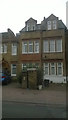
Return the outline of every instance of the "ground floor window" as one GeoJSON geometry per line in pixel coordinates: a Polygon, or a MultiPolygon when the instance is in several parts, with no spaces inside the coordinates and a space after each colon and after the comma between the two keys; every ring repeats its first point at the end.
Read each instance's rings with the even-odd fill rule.
{"type": "Polygon", "coordinates": [[[56,64],[54,63],[50,63],[50,73],[51,75],[55,75],[56,73],[56,64]]]}
{"type": "Polygon", "coordinates": [[[11,76],[16,76],[16,64],[11,64],[11,76]]]}
{"type": "Polygon", "coordinates": [[[22,65],[22,69],[25,70],[28,68],[39,68],[39,63],[23,63],[22,65]]]}
{"type": "Polygon", "coordinates": [[[43,63],[44,76],[45,75],[63,75],[63,63],[61,62],[53,63],[55,62],[50,63],[46,62],[48,63],[43,63]]]}
{"type": "Polygon", "coordinates": [[[63,74],[63,64],[61,63],[57,63],[57,74],[59,75],[63,74]]]}
{"type": "Polygon", "coordinates": [[[44,74],[48,75],[49,73],[49,63],[44,63],[44,74]]]}

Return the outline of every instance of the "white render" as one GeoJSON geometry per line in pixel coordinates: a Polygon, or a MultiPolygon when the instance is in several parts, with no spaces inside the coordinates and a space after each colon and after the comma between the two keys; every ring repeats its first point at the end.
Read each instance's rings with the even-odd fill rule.
{"type": "Polygon", "coordinates": [[[43,79],[46,80],[44,79],[49,79],[50,83],[52,81],[54,83],[66,83],[66,76],[60,76],[54,75],[56,76],[48,75],[44,75],[43,79]]]}

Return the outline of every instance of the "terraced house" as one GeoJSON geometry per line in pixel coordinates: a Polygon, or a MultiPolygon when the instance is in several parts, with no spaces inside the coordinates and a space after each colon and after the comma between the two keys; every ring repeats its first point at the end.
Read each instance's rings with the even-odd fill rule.
{"type": "Polygon", "coordinates": [[[44,79],[48,79],[51,81],[55,83],[66,83],[67,69],[67,65],[66,67],[67,61],[66,63],[67,55],[67,49],[68,41],[67,43],[68,37],[68,31],[66,27],[62,21],[63,20],[59,20],[59,18],[52,14],[47,18],[44,17],[43,21],[39,24],[37,24],[37,20],[31,18],[25,22],[25,27],[15,36],[13,32],[9,29],[8,30],[6,33],[2,33],[2,45],[0,45],[0,53],[2,53],[2,68],[5,69],[9,70],[11,72],[11,76],[16,77],[18,73],[24,69],[30,68],[29,69],[39,68],[43,68],[43,81],[44,79]]]}

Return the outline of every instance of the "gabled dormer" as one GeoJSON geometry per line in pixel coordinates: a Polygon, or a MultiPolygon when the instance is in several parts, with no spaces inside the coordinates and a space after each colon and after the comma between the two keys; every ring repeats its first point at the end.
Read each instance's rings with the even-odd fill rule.
{"type": "Polygon", "coordinates": [[[38,21],[32,18],[28,19],[25,23],[26,31],[32,31],[36,30],[37,22],[38,21]]]}
{"type": "Polygon", "coordinates": [[[46,21],[47,25],[47,30],[54,30],[58,28],[58,17],[54,16],[56,15],[51,14],[47,19],[46,21]]]}

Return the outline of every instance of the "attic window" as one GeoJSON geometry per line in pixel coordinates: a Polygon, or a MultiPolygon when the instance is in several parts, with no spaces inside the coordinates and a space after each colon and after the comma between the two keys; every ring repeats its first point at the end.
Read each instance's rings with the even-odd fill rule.
{"type": "Polygon", "coordinates": [[[56,29],[57,28],[57,24],[55,23],[57,23],[56,20],[53,20],[53,29],[56,29]]]}
{"type": "Polygon", "coordinates": [[[29,31],[29,25],[27,25],[27,31],[29,31]]]}
{"type": "Polygon", "coordinates": [[[47,29],[50,30],[51,30],[51,21],[48,21],[47,24],[47,29]]]}
{"type": "Polygon", "coordinates": [[[33,30],[35,30],[35,26],[33,24],[33,30]]]}

